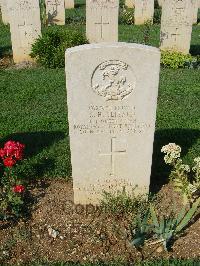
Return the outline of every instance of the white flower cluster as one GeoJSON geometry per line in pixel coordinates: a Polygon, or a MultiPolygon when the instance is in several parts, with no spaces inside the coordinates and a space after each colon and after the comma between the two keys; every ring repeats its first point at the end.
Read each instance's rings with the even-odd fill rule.
{"type": "Polygon", "coordinates": [[[169,144],[162,147],[161,152],[165,153],[166,155],[165,154],[164,159],[166,163],[166,164],[170,164],[174,162],[174,160],[180,157],[181,149],[182,148],[174,143],[169,143],[169,144]]]}
{"type": "Polygon", "coordinates": [[[190,171],[190,166],[185,164],[181,164],[179,167],[179,170],[181,170],[189,173],[190,171]]]}
{"type": "Polygon", "coordinates": [[[200,157],[198,157],[194,159],[195,165],[193,168],[195,170],[200,170],[200,157]]]}
{"type": "Polygon", "coordinates": [[[194,163],[195,163],[194,167],[192,168],[193,172],[197,173],[196,174],[195,176],[197,176],[195,178],[198,183],[200,182],[200,157],[198,157],[194,159],[194,163]]]}

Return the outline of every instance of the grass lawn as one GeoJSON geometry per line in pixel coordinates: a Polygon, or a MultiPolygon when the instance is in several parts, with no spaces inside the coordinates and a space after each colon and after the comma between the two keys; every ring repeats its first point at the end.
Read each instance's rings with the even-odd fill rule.
{"type": "MultiPolygon", "coordinates": [[[[65,76],[64,69],[54,69],[34,68],[24,70],[8,69],[0,70],[0,87],[1,113],[0,134],[2,143],[9,139],[18,140],[26,144],[26,159],[19,168],[20,173],[32,177],[48,178],[71,177],[70,153],[68,131],[65,80],[65,76]]],[[[199,154],[200,148],[200,92],[199,88],[200,80],[200,70],[186,69],[173,70],[169,69],[161,69],[156,128],[154,148],[152,179],[152,190],[157,190],[161,184],[166,181],[168,170],[164,165],[161,153],[160,152],[161,146],[170,142],[175,142],[183,147],[183,154],[187,162],[192,162],[192,159],[199,154]]],[[[119,41],[143,43],[145,26],[123,25],[119,25],[119,41]]],[[[4,54],[10,53],[11,49],[11,43],[9,31],[9,27],[0,24],[1,39],[0,40],[0,58],[4,54]]],[[[160,25],[153,25],[150,30],[148,44],[159,47],[159,35],[160,25]]],[[[194,26],[193,29],[191,48],[194,54],[200,54],[199,47],[199,32],[200,26],[194,26]]],[[[72,15],[80,19],[79,13],[83,14],[84,7],[80,1],[76,3],[77,9],[66,11],[66,16],[73,17],[72,15]]],[[[84,30],[86,25],[80,25],[79,20],[78,23],[69,25],[70,28],[76,27],[84,30]]]]}

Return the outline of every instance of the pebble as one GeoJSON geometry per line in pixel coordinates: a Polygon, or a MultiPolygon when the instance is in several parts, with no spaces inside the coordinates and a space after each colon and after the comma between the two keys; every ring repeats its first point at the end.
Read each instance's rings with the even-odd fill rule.
{"type": "Polygon", "coordinates": [[[49,236],[50,236],[55,239],[56,239],[56,238],[59,234],[60,233],[49,226],[48,227],[48,232],[49,236]]]}

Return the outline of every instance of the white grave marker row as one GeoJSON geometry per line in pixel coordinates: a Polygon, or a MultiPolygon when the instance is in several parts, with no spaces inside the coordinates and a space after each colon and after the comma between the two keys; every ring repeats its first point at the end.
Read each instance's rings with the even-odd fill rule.
{"type": "Polygon", "coordinates": [[[139,25],[144,24],[147,22],[149,22],[153,23],[154,9],[154,0],[135,0],[135,25],[139,25]]]}
{"type": "Polygon", "coordinates": [[[86,35],[90,43],[107,42],[117,42],[118,40],[118,17],[119,1],[117,0],[104,0],[106,1],[98,0],[86,0],[86,35]]]}
{"type": "Polygon", "coordinates": [[[161,50],[169,50],[178,51],[187,54],[189,53],[191,37],[193,20],[193,14],[194,2],[197,0],[163,0],[162,8],[161,29],[161,50]]]}
{"type": "Polygon", "coordinates": [[[2,20],[4,24],[8,24],[9,22],[9,17],[8,12],[7,3],[6,1],[8,0],[0,0],[0,4],[2,17],[2,20]]]}
{"type": "Polygon", "coordinates": [[[46,11],[48,23],[50,25],[65,25],[65,4],[64,0],[46,0],[46,11]]]}
{"type": "Polygon", "coordinates": [[[40,13],[39,2],[38,0],[7,0],[8,9],[9,15],[12,46],[14,63],[18,63],[24,61],[32,61],[29,55],[31,51],[31,47],[32,45],[41,33],[40,13]]]}

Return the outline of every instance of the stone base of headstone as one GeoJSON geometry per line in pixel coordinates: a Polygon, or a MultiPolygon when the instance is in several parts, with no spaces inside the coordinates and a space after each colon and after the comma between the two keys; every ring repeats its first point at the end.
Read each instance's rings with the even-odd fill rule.
{"type": "Polygon", "coordinates": [[[7,5],[9,14],[10,26],[12,46],[13,56],[14,63],[18,63],[26,61],[34,61],[30,56],[32,45],[41,34],[40,10],[38,0],[7,0],[7,5]]]}

